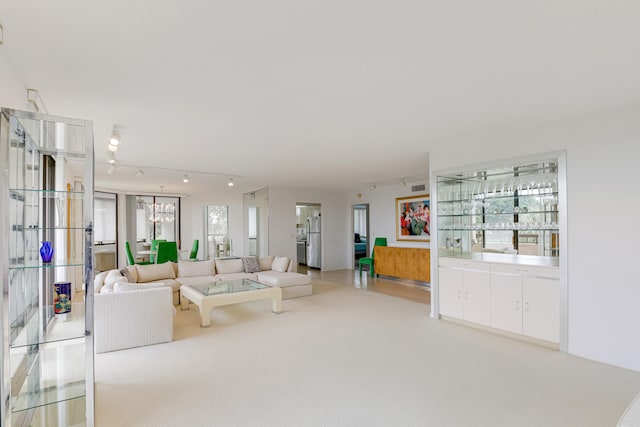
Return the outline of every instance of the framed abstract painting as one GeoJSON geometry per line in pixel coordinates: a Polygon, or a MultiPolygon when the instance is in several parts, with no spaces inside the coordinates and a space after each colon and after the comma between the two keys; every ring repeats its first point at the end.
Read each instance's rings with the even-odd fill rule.
{"type": "Polygon", "coordinates": [[[396,198],[396,241],[430,241],[430,202],[429,195],[424,195],[396,198]]]}

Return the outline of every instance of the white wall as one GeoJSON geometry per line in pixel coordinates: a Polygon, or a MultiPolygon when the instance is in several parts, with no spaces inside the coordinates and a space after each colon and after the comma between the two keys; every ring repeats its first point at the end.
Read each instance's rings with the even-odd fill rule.
{"type": "Polygon", "coordinates": [[[321,242],[322,248],[322,270],[326,271],[350,268],[350,259],[353,255],[348,252],[347,242],[352,242],[351,233],[351,215],[344,192],[335,192],[307,189],[290,189],[269,187],[269,251],[271,255],[286,256],[297,260],[296,247],[296,203],[316,203],[321,204],[322,228],[321,242]]]}
{"type": "Polygon", "coordinates": [[[0,107],[31,111],[34,111],[29,105],[27,101],[27,96],[25,84],[18,75],[16,71],[10,63],[4,50],[0,47],[0,92],[1,96],[0,101],[0,107]]]}
{"type": "Polygon", "coordinates": [[[567,149],[567,196],[568,232],[564,243],[568,251],[568,351],[572,354],[640,371],[640,342],[638,328],[640,324],[640,287],[635,269],[640,233],[638,218],[638,181],[636,169],[640,158],[640,105],[556,123],[534,129],[472,136],[442,143],[430,153],[430,171],[455,168],[514,157],[567,149]]]}

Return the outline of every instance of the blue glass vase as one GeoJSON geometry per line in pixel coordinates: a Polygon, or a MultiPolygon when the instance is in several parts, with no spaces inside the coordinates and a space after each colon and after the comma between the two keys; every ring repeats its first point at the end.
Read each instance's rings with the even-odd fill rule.
{"type": "Polygon", "coordinates": [[[40,253],[42,260],[43,263],[50,263],[54,252],[53,247],[49,241],[43,241],[40,249],[40,253]]]}

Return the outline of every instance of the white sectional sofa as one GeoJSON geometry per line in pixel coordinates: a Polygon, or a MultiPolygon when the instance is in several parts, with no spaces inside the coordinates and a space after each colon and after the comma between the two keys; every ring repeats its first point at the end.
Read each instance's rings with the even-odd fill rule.
{"type": "Polygon", "coordinates": [[[114,287],[115,292],[107,293],[101,293],[94,295],[94,326],[95,348],[96,353],[100,353],[173,341],[173,319],[176,310],[172,303],[172,293],[170,289],[164,286],[144,284],[136,285],[125,282],[117,282],[114,287]]]}
{"type": "Polygon", "coordinates": [[[244,278],[251,279],[272,286],[281,287],[283,299],[312,295],[312,286],[310,277],[295,272],[295,262],[286,257],[268,256],[259,258],[253,257],[230,259],[220,259],[200,261],[181,261],[177,263],[168,262],[163,264],[139,265],[128,266],[121,270],[114,270],[97,275],[94,285],[94,294],[113,292],[116,283],[122,282],[143,284],[148,283],[160,283],[173,289],[173,305],[179,305],[179,290],[181,285],[205,284],[214,281],[220,281],[244,278]]]}

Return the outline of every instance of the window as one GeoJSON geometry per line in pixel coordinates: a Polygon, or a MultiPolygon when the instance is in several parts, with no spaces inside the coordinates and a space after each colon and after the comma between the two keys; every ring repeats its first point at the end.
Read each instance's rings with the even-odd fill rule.
{"type": "Polygon", "coordinates": [[[116,194],[111,193],[95,192],[94,197],[94,238],[95,244],[114,244],[116,241],[116,194]]]}
{"type": "Polygon", "coordinates": [[[206,251],[205,256],[211,258],[221,256],[227,256],[231,254],[231,240],[228,233],[228,206],[205,206],[205,213],[206,235],[206,251]]]}

